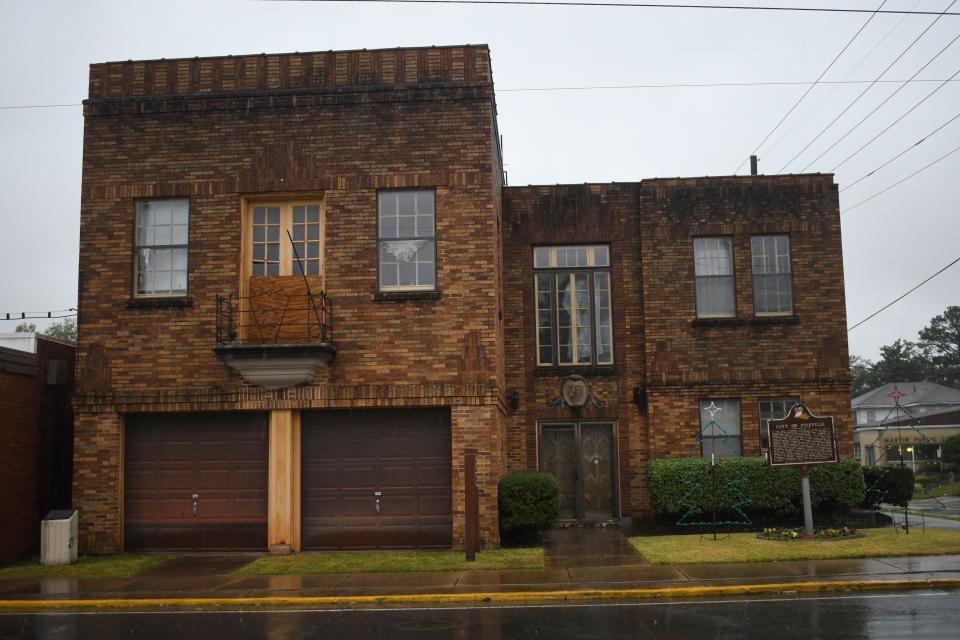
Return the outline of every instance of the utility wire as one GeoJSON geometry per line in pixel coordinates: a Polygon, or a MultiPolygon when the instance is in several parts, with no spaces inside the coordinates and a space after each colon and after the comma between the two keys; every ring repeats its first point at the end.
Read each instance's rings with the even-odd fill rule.
{"type": "Polygon", "coordinates": [[[746,159],[745,157],[733,172],[734,175],[742,168],[750,156],[754,155],[783,123],[796,109],[849,47],[860,35],[886,3],[889,0],[884,0],[861,26],[858,30],[835,56],[814,82],[806,90],[787,112],[767,134],[750,154],[746,159]]]}
{"type": "Polygon", "coordinates": [[[899,185],[940,162],[960,150],[960,145],[937,159],[889,186],[869,197],[851,206],[844,209],[842,213],[848,213],[854,209],[877,197],[899,185]]]}
{"type": "Polygon", "coordinates": [[[944,81],[911,107],[885,128],[869,140],[831,169],[831,173],[835,172],[836,170],[861,152],[880,137],[900,122],[907,116],[935,94],[960,73],[960,67],[950,78],[944,81]]]}
{"type": "Polygon", "coordinates": [[[36,319],[55,319],[59,318],[72,317],[77,315],[77,308],[71,308],[51,311],[37,311],[15,312],[0,313],[0,321],[14,321],[36,319]]]}
{"type": "MultiPolygon", "coordinates": [[[[903,15],[893,26],[846,74],[841,81],[821,81],[820,85],[829,84],[833,85],[827,93],[809,110],[801,117],[783,134],[765,150],[765,154],[769,154],[815,112],[819,109],[822,104],[834,94],[837,89],[849,79],[856,70],[860,68],[865,61],[887,40],[892,33],[898,29],[908,16],[903,15]]],[[[915,9],[923,0],[917,0],[911,9],[915,9]]],[[[879,82],[888,82],[882,80],[879,82]]]]}
{"type": "Polygon", "coordinates": [[[960,118],[960,112],[949,120],[916,142],[868,173],[839,190],[841,193],[873,175],[878,171],[884,168],[910,151],[946,127],[954,121],[960,118]]]}
{"type": "MultiPolygon", "coordinates": [[[[877,13],[873,10],[866,9],[831,7],[764,6],[756,5],[684,4],[677,3],[597,2],[574,1],[568,2],[544,0],[267,0],[265,1],[342,3],[427,4],[465,5],[504,5],[525,6],[627,8],[725,10],[749,11],[788,12],[854,14],[877,13]]],[[[937,15],[960,16],[960,12],[949,12],[902,10],[882,10],[879,14],[906,15],[937,15]]]]}
{"type": "Polygon", "coordinates": [[[897,298],[886,305],[852,326],[848,328],[848,333],[866,322],[898,302],[941,274],[960,261],[960,257],[958,257],[951,262],[897,298]]]}
{"type": "MultiPolygon", "coordinates": [[[[777,173],[783,173],[785,169],[825,133],[875,85],[871,83],[852,101],[825,127],[784,165],[779,169],[777,173]]],[[[939,20],[942,16],[935,18],[877,77],[877,81],[904,56],[939,20]]],[[[947,9],[951,8],[958,0],[953,0],[947,9]]]]}
{"type": "Polygon", "coordinates": [[[0,110],[17,109],[31,109],[44,108],[67,107],[72,107],[83,106],[79,103],[70,103],[68,104],[49,104],[27,105],[22,105],[0,106],[0,110]]]}
{"type": "MultiPolygon", "coordinates": [[[[808,168],[833,149],[864,123],[869,118],[886,104],[904,88],[908,85],[906,81],[882,101],[856,124],[848,130],[810,162],[800,170],[801,173],[806,172],[808,168]]],[[[960,37],[960,32],[951,41],[914,73],[909,80],[912,80],[931,64],[945,51],[957,41],[960,37]]]]}

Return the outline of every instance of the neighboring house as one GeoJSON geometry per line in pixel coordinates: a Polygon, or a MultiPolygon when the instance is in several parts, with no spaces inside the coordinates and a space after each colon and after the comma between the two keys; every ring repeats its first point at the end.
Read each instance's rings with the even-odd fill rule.
{"type": "Polygon", "coordinates": [[[318,549],[458,547],[464,543],[464,453],[477,451],[481,541],[498,544],[497,482],[510,471],[540,468],[560,478],[563,520],[594,523],[650,513],[644,463],[654,458],[688,455],[759,455],[764,445],[763,423],[800,399],[818,414],[836,415],[841,455],[852,456],[845,312],[837,185],[825,174],[643,180],[631,183],[509,187],[504,184],[489,51],[482,45],[92,64],[85,122],[81,225],[79,351],[74,493],[83,549],[318,549]],[[710,403],[722,409],[714,427],[706,418],[710,403]]]}
{"type": "Polygon", "coordinates": [[[916,470],[940,467],[940,448],[944,440],[960,433],[960,390],[934,383],[921,381],[890,383],[855,398],[850,402],[854,419],[854,455],[865,465],[900,463],[901,455],[906,464],[914,465],[916,470]],[[895,400],[895,396],[899,396],[899,408],[895,400]]]}
{"type": "Polygon", "coordinates": [[[0,530],[0,562],[8,561],[38,549],[40,536],[40,519],[50,510],[70,507],[73,419],[70,403],[76,349],[74,345],[41,334],[22,333],[0,333],[0,442],[0,512],[5,523],[0,530]]]}

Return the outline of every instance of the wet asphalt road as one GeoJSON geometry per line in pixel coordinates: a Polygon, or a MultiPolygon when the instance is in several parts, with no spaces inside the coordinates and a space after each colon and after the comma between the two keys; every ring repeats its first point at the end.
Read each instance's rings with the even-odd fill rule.
{"type": "Polygon", "coordinates": [[[334,611],[262,611],[0,614],[0,638],[128,638],[189,640],[196,639],[237,640],[246,638],[293,639],[371,638],[397,640],[445,639],[509,639],[568,638],[582,640],[596,638],[775,638],[779,640],[794,638],[885,638],[957,638],[960,627],[960,590],[894,592],[857,595],[752,597],[717,601],[594,603],[512,607],[499,607],[338,610],[334,611]]]}

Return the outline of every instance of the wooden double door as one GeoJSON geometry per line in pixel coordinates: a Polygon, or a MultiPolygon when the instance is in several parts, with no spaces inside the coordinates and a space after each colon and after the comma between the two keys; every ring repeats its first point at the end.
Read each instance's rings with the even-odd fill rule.
{"type": "Polygon", "coordinates": [[[561,500],[560,509],[560,520],[587,522],[607,521],[619,517],[617,454],[615,423],[607,421],[576,421],[570,422],[543,423],[539,424],[539,466],[541,471],[550,472],[558,479],[561,500]]]}

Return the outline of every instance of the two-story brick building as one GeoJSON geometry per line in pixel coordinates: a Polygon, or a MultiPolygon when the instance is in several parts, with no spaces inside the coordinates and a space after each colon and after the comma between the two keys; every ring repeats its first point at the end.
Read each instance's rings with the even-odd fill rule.
{"type": "Polygon", "coordinates": [[[839,418],[841,453],[851,455],[843,283],[837,191],[830,175],[673,179],[599,185],[508,187],[503,183],[489,50],[483,45],[92,64],[85,120],[74,495],[85,549],[308,549],[459,546],[464,536],[464,451],[477,450],[481,540],[497,543],[496,482],[509,471],[538,467],[558,475],[563,491],[564,520],[601,521],[646,514],[645,461],[688,453],[694,447],[724,455],[761,453],[761,418],[777,415],[793,398],[839,418]],[[698,441],[703,405],[719,404],[725,436],[698,441]]]}

